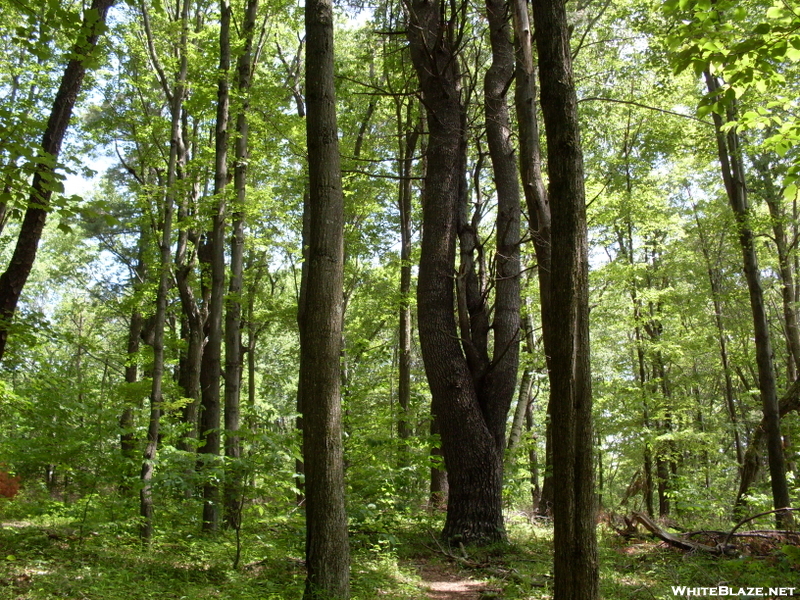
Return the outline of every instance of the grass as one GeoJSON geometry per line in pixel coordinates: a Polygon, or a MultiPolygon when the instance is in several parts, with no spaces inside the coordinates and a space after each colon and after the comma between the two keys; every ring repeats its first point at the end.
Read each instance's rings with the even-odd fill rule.
{"type": "MultiPolygon", "coordinates": [[[[201,537],[195,523],[176,524],[158,533],[150,547],[142,547],[135,534],[135,524],[87,519],[86,510],[80,519],[46,515],[0,528],[0,600],[38,600],[62,598],[86,600],[200,600],[218,598],[229,600],[294,600],[302,597],[304,579],[302,514],[249,516],[242,534],[243,552],[239,570],[232,569],[236,540],[231,532],[201,537]]],[[[413,600],[426,598],[417,570],[422,564],[487,582],[484,599],[543,600],[552,597],[552,530],[546,525],[533,526],[522,518],[510,519],[511,544],[481,549],[453,550],[456,560],[443,555],[430,534],[439,528],[439,515],[418,514],[403,520],[395,519],[392,532],[368,531],[364,524],[354,526],[351,537],[353,600],[413,600]]],[[[793,549],[779,550],[762,557],[718,558],[687,554],[648,540],[627,541],[600,525],[601,596],[610,600],[674,598],[671,586],[790,587],[800,581],[800,561],[793,549]]]]}

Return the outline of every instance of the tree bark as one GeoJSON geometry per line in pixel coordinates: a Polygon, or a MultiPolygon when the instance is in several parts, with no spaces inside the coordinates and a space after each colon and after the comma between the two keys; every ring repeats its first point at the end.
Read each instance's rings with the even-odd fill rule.
{"type": "MultiPolygon", "coordinates": [[[[526,0],[510,0],[511,4],[515,35],[515,103],[519,132],[519,153],[520,169],[531,235],[536,256],[540,296],[540,309],[542,321],[550,322],[551,232],[550,204],[542,176],[542,164],[537,107],[537,88],[532,46],[533,39],[526,0]]],[[[544,480],[537,508],[538,514],[550,516],[553,502],[552,492],[553,488],[551,462],[552,454],[549,416],[547,421],[544,480]]],[[[551,369],[552,341],[549,331],[543,331],[542,338],[547,369],[551,369]]],[[[546,413],[550,416],[550,399],[546,413]]]]}
{"type": "MultiPolygon", "coordinates": [[[[782,445],[776,381],[772,358],[772,350],[768,323],[761,284],[748,203],[743,160],[738,135],[735,128],[731,128],[726,135],[723,129],[723,117],[713,112],[720,165],[728,199],[737,223],[739,242],[742,250],[744,271],[747,282],[754,329],[758,375],[767,444],[774,509],[790,507],[790,500],[782,445]]],[[[705,75],[708,91],[713,95],[719,92],[719,81],[707,71],[705,75]]],[[[777,528],[787,528],[793,520],[790,513],[776,514],[777,528]]],[[[735,121],[734,107],[728,107],[727,122],[735,121]]]]}
{"type": "Polygon", "coordinates": [[[34,262],[54,190],[59,184],[56,168],[61,148],[86,71],[86,66],[93,57],[101,33],[104,29],[107,14],[115,0],[93,0],[89,9],[85,11],[82,24],[68,64],[62,77],[42,140],[38,163],[33,176],[28,203],[13,254],[6,270],[0,277],[0,359],[2,359],[17,304],[34,262]]]}
{"type": "Polygon", "coordinates": [[[583,165],[578,120],[577,101],[573,79],[568,26],[564,0],[533,0],[532,5],[542,87],[541,98],[548,148],[549,195],[551,205],[552,231],[551,283],[549,293],[551,321],[543,323],[545,335],[549,329],[553,337],[550,376],[553,437],[553,477],[556,482],[554,500],[554,600],[595,600],[598,596],[598,569],[595,524],[594,465],[591,382],[589,363],[588,294],[588,254],[583,165]]]}
{"type": "Polygon", "coordinates": [[[220,391],[222,375],[221,358],[223,331],[224,286],[225,282],[225,250],[226,188],[228,181],[228,147],[230,44],[231,7],[228,0],[220,0],[220,28],[219,41],[220,53],[215,134],[215,160],[214,193],[215,205],[213,210],[211,230],[208,234],[211,260],[211,291],[207,322],[208,336],[202,359],[201,377],[201,391],[202,407],[200,419],[203,444],[199,449],[200,459],[206,472],[203,488],[203,531],[213,531],[219,527],[220,515],[220,492],[218,480],[211,472],[216,468],[221,446],[221,396],[220,391]]]}
{"type": "MultiPolygon", "coordinates": [[[[167,171],[167,179],[164,197],[160,246],[160,271],[156,302],[156,309],[153,342],[154,355],[151,396],[151,405],[147,439],[141,475],[142,486],[140,493],[140,514],[143,520],[140,534],[143,540],[149,541],[153,534],[153,517],[154,507],[151,482],[154,470],[154,463],[157,451],[160,423],[164,369],[164,333],[171,276],[170,272],[172,235],[172,222],[179,147],[181,143],[181,116],[188,66],[187,48],[189,5],[191,0],[184,0],[181,9],[181,37],[180,46],[181,54],[180,65],[173,90],[168,96],[170,101],[171,125],[170,148],[167,171]]],[[[146,12],[145,4],[142,5],[143,12],[146,12]]]]}
{"type": "Polygon", "coordinates": [[[252,48],[259,0],[249,0],[246,6],[242,29],[244,47],[237,60],[236,88],[242,102],[237,109],[234,178],[236,201],[233,215],[230,248],[231,263],[230,268],[229,293],[226,303],[225,330],[225,455],[228,460],[225,481],[225,522],[231,528],[238,529],[240,525],[243,480],[240,463],[241,445],[239,436],[242,369],[241,301],[245,235],[244,231],[246,198],[246,170],[248,155],[248,127],[247,112],[249,108],[249,95],[252,79],[252,48]]]}
{"type": "Polygon", "coordinates": [[[411,365],[412,331],[411,293],[412,271],[411,257],[412,249],[412,183],[411,176],[415,151],[421,128],[421,122],[412,130],[408,130],[411,125],[413,103],[406,105],[406,118],[403,119],[401,102],[397,100],[398,124],[405,123],[407,131],[399,131],[400,156],[398,160],[400,176],[398,204],[400,211],[401,250],[400,255],[400,297],[398,375],[398,402],[399,406],[398,435],[401,441],[401,460],[405,465],[408,446],[405,441],[411,436],[409,417],[411,394],[411,365]]]}
{"type": "Polygon", "coordinates": [[[306,515],[306,558],[307,574],[304,600],[325,599],[337,600],[349,598],[349,550],[344,495],[343,451],[341,433],[341,400],[339,360],[342,340],[342,310],[344,253],[343,244],[344,202],[342,186],[334,85],[333,7],[331,0],[307,0],[305,5],[307,142],[309,177],[309,235],[304,241],[308,254],[308,266],[303,283],[304,296],[299,315],[301,348],[300,367],[300,387],[303,422],[303,452],[305,475],[306,515]]]}
{"type": "Polygon", "coordinates": [[[505,421],[514,394],[518,353],[519,297],[513,298],[514,286],[518,291],[518,250],[516,246],[513,208],[498,210],[498,243],[506,252],[500,266],[507,274],[507,280],[497,281],[494,359],[489,359],[487,345],[489,327],[488,310],[480,279],[471,266],[473,252],[477,247],[477,229],[466,221],[466,190],[465,179],[466,151],[465,134],[466,114],[461,99],[458,49],[461,24],[459,8],[417,0],[408,3],[408,35],[412,59],[422,89],[429,130],[423,211],[423,232],[417,292],[420,343],[427,377],[432,395],[432,412],[440,419],[442,446],[449,483],[449,501],[443,537],[450,542],[487,543],[505,539],[502,511],[502,457],[505,441],[505,421]],[[454,278],[457,235],[461,237],[461,269],[457,277],[460,290],[458,297],[459,327],[456,322],[454,278]]]}

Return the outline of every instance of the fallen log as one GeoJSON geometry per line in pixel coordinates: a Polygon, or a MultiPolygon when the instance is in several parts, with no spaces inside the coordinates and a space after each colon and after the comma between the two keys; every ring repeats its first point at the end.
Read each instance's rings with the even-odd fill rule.
{"type": "Polygon", "coordinates": [[[659,526],[644,513],[634,512],[632,514],[634,522],[640,523],[652,534],[666,543],[677,548],[688,551],[698,551],[718,555],[724,553],[725,545],[711,546],[679,537],[666,531],[659,526]]]}

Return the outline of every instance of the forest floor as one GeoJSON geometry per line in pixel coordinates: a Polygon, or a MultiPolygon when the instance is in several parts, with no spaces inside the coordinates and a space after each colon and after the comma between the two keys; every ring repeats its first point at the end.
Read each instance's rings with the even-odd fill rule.
{"type": "MultiPolygon", "coordinates": [[[[119,518],[130,511],[101,509],[78,503],[68,507],[34,515],[23,515],[19,509],[0,504],[0,600],[45,600],[63,598],[78,600],[296,600],[302,597],[304,574],[302,516],[252,511],[243,522],[240,562],[235,569],[236,537],[230,531],[207,537],[197,533],[197,523],[186,523],[186,507],[160,512],[161,527],[151,545],[143,548],[136,536],[135,520],[119,518]]],[[[552,598],[552,530],[548,523],[532,524],[521,515],[509,515],[510,544],[482,549],[445,549],[436,542],[435,533],[441,525],[441,515],[422,513],[414,515],[388,515],[377,521],[351,524],[352,600],[547,600],[552,598]]],[[[672,586],[749,588],[800,587],[800,548],[784,546],[753,556],[716,557],[680,552],[646,536],[626,540],[602,524],[598,527],[602,597],[610,600],[680,598],[672,586]]]]}

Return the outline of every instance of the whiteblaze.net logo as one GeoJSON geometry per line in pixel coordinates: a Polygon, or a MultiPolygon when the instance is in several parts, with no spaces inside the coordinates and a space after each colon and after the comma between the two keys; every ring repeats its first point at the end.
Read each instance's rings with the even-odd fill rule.
{"type": "Polygon", "coordinates": [[[747,598],[757,597],[772,598],[795,596],[796,587],[771,587],[767,588],[761,587],[730,587],[726,586],[706,587],[672,586],[672,592],[674,596],[679,596],[690,597],[697,596],[713,596],[718,597],[737,596],[747,598]]]}

